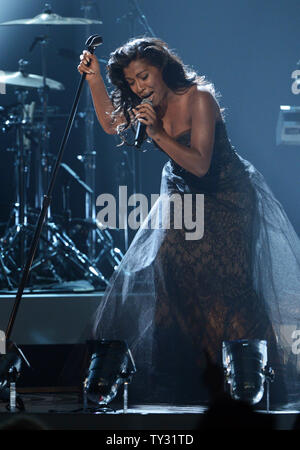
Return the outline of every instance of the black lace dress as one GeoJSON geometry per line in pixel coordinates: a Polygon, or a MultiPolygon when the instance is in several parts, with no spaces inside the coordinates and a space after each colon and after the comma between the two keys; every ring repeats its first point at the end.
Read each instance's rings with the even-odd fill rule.
{"type": "MultiPolygon", "coordinates": [[[[196,199],[196,194],[204,194],[204,233],[200,240],[187,240],[185,227],[177,229],[170,213],[170,228],[158,227],[152,230],[148,223],[161,211],[161,199],[157,201],[132,243],[111,283],[93,319],[93,338],[125,339],[133,354],[138,371],[131,386],[134,400],[143,401],[186,403],[198,402],[207,399],[201,376],[205,365],[204,349],[211,356],[212,360],[221,364],[222,344],[223,340],[252,339],[267,339],[269,363],[278,372],[277,385],[283,394],[284,389],[281,383],[282,372],[293,361],[293,384],[298,380],[295,368],[297,362],[291,350],[290,335],[286,336],[285,326],[297,328],[300,315],[300,271],[300,247],[299,240],[280,205],[274,197],[258,171],[236,153],[227,136],[225,123],[221,121],[216,124],[214,149],[209,172],[203,177],[198,177],[188,172],[171,160],[165,164],[162,175],[161,194],[166,196],[190,194],[196,199]]],[[[190,133],[186,132],[176,139],[187,147],[190,143],[190,133]]],[[[163,219],[167,209],[164,203],[162,210],[163,219]]]]}

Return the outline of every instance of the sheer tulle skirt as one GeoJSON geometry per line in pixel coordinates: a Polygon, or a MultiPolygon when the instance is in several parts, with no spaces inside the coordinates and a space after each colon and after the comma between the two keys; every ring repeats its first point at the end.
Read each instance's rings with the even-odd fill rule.
{"type": "Polygon", "coordinates": [[[260,173],[248,161],[238,158],[239,181],[215,193],[192,189],[183,177],[175,173],[174,168],[170,162],[165,165],[162,178],[161,191],[164,201],[173,194],[204,193],[204,234],[201,239],[188,241],[184,229],[174,229],[172,217],[170,217],[170,229],[164,229],[165,217],[171,210],[159,198],[135,237],[118,270],[113,276],[96,313],[87,328],[87,338],[98,339],[118,339],[125,340],[132,352],[137,368],[131,389],[135,401],[196,402],[207,399],[201,376],[206,363],[203,351],[208,352],[212,359],[221,364],[222,340],[265,338],[268,343],[269,362],[278,374],[277,388],[283,393],[284,389],[282,382],[284,380],[291,396],[295,395],[298,378],[297,357],[292,333],[300,327],[300,241],[279,203],[274,197],[260,173]],[[160,224],[154,229],[148,226],[152,223],[160,224]]]}

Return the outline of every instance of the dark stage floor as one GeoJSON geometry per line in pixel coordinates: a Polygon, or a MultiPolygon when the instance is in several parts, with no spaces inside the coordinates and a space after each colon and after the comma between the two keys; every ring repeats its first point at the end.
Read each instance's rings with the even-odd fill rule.
{"type": "MultiPolygon", "coordinates": [[[[49,430],[112,430],[159,430],[163,432],[167,430],[197,430],[207,410],[207,405],[187,405],[175,406],[164,404],[131,404],[129,391],[129,409],[124,413],[122,404],[115,404],[115,411],[99,412],[89,409],[83,412],[83,405],[78,394],[65,387],[58,392],[56,378],[74,345],[80,343],[79,337],[85,329],[87,323],[99,304],[103,293],[96,292],[92,293],[52,294],[26,294],[20,308],[14,328],[12,339],[19,345],[32,365],[36,369],[36,373],[22,371],[22,375],[17,384],[19,395],[25,406],[25,411],[13,413],[8,411],[6,402],[0,400],[0,428],[13,418],[26,416],[31,419],[37,419],[49,430]],[[68,320],[66,327],[66,316],[68,320]]],[[[263,415],[270,414],[274,421],[274,428],[284,430],[289,430],[293,428],[300,412],[300,401],[269,412],[260,408],[259,413],[263,415]]],[[[14,295],[0,295],[0,329],[5,330],[14,300],[14,295]]]]}
{"type": "MultiPolygon", "coordinates": [[[[113,405],[116,410],[103,412],[94,410],[94,406],[89,404],[85,412],[77,393],[28,393],[19,395],[25,406],[25,412],[10,413],[5,402],[0,402],[0,427],[19,416],[26,417],[38,421],[49,430],[103,430],[107,431],[118,430],[159,430],[163,431],[170,430],[198,430],[207,407],[203,405],[188,405],[176,406],[159,404],[129,405],[126,414],[121,403],[113,405]]],[[[267,411],[260,410],[256,411],[261,415],[271,414],[277,430],[292,430],[300,412],[300,403],[296,404],[289,404],[279,409],[267,411]]]]}

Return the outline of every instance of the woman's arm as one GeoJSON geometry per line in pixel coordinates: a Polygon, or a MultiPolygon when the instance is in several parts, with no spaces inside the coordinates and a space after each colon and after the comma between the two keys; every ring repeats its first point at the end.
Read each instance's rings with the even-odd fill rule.
{"type": "Polygon", "coordinates": [[[145,112],[146,107],[148,111],[148,121],[141,118],[138,113],[138,119],[147,125],[147,133],[175,162],[188,171],[199,177],[203,176],[209,171],[214,143],[215,126],[218,106],[212,95],[208,91],[195,90],[191,98],[190,104],[191,118],[191,143],[190,147],[181,144],[167,134],[159,121],[157,120],[155,112],[147,103],[136,110],[140,112],[143,107],[143,115],[146,119],[145,112]]]}
{"type": "Polygon", "coordinates": [[[104,131],[109,134],[117,134],[117,127],[120,123],[124,122],[124,118],[120,116],[117,118],[112,115],[114,107],[108,94],[101,74],[98,60],[96,56],[87,51],[83,51],[82,55],[80,56],[81,62],[78,66],[78,70],[81,74],[86,72],[86,79],[89,85],[97,118],[104,131]],[[91,64],[88,66],[88,61],[91,64]]]}

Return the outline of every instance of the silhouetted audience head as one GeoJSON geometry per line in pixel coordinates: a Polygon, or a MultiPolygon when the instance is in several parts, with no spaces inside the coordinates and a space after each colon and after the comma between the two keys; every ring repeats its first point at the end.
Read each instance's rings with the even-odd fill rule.
{"type": "Polygon", "coordinates": [[[300,414],[298,414],[296,418],[295,422],[293,426],[293,430],[300,430],[300,414]]]}
{"type": "Polygon", "coordinates": [[[205,370],[204,370],[202,378],[205,385],[208,390],[209,395],[211,401],[224,393],[224,373],[222,369],[219,364],[213,362],[209,354],[206,350],[203,350],[206,362],[205,370]]]}
{"type": "Polygon", "coordinates": [[[199,428],[204,430],[205,429],[274,429],[274,420],[273,415],[256,412],[250,404],[237,400],[231,398],[228,394],[225,393],[221,396],[210,405],[208,409],[204,414],[202,420],[200,421],[199,428]]]}
{"type": "Polygon", "coordinates": [[[10,419],[9,419],[1,425],[0,426],[0,430],[48,430],[48,427],[47,427],[41,422],[37,419],[36,418],[22,415],[23,416],[16,416],[10,419]]]}

